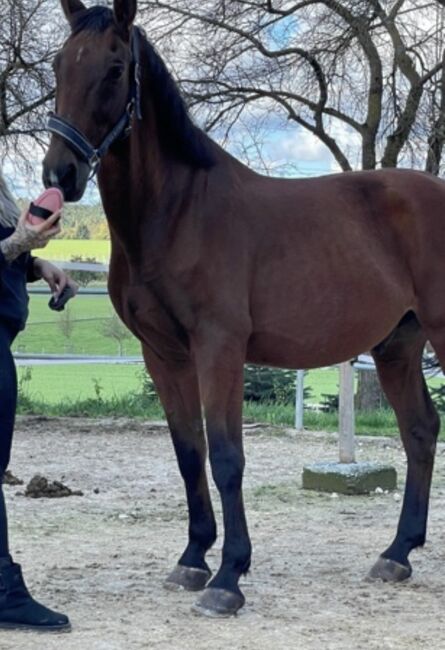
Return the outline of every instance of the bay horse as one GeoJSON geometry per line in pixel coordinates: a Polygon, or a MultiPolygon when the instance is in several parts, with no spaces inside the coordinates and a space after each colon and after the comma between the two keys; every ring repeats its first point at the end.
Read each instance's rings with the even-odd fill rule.
{"type": "Polygon", "coordinates": [[[79,0],[60,0],[72,31],[55,59],[56,109],[48,124],[53,136],[44,163],[44,184],[61,186],[68,202],[81,198],[90,174],[98,171],[99,189],[110,228],[112,247],[109,278],[110,296],[117,313],[142,343],[143,356],[164,408],[185,487],[189,512],[188,544],[165,584],[169,587],[203,591],[194,609],[210,616],[231,616],[245,603],[237,581],[250,568],[251,548],[242,497],[244,461],[242,438],[243,373],[244,362],[289,368],[311,368],[336,364],[372,349],[382,387],[395,411],[408,460],[406,487],[397,534],[371,570],[372,577],[395,582],[410,577],[409,551],[425,542],[429,494],[439,421],[421,371],[422,350],[428,338],[445,366],[445,183],[429,174],[407,170],[386,170],[344,173],[311,179],[283,179],[260,176],[227,153],[193,124],[171,74],[142,31],[135,26],[136,0],[114,0],[114,8],[87,7],[79,0]],[[222,501],[225,534],[220,567],[213,579],[204,556],[216,539],[216,526],[204,467],[208,448],[213,477],[222,501]]]}

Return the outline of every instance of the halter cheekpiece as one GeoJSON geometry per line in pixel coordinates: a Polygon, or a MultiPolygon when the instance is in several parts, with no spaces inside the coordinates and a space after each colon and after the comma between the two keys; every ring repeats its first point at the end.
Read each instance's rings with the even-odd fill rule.
{"type": "Polygon", "coordinates": [[[97,148],[93,147],[87,138],[73,125],[69,121],[62,117],[50,111],[46,129],[62,138],[71,149],[90,166],[91,174],[90,179],[96,174],[102,158],[118,138],[129,133],[131,129],[131,122],[134,114],[140,120],[142,119],[141,106],[141,92],[140,33],[139,28],[133,26],[131,36],[131,63],[135,69],[131,81],[128,101],[124,113],[102,142],[97,148]]]}

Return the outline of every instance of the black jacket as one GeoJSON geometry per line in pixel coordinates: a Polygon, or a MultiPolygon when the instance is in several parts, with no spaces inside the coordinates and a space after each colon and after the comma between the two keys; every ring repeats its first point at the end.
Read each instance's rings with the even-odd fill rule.
{"type": "MultiPolygon", "coordinates": [[[[29,253],[24,253],[12,262],[8,264],[0,249],[0,322],[16,330],[22,330],[25,326],[28,314],[28,296],[25,283],[34,281],[37,279],[33,271],[34,259],[29,253]]],[[[14,232],[14,228],[1,226],[0,224],[0,240],[5,239],[14,232]]]]}

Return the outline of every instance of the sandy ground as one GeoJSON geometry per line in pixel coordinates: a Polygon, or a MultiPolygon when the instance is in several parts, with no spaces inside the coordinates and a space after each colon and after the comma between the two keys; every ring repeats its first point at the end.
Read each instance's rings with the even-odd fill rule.
{"type": "MultiPolygon", "coordinates": [[[[0,632],[0,650],[135,650],[139,649],[200,650],[245,649],[352,650],[445,649],[445,558],[444,537],[445,447],[439,447],[432,498],[428,542],[424,549],[412,554],[414,577],[404,585],[368,584],[364,579],[368,569],[393,536],[400,507],[399,495],[378,494],[366,497],[336,497],[301,490],[302,465],[316,460],[337,460],[335,436],[324,434],[295,434],[282,429],[254,429],[246,432],[246,505],[254,551],[251,573],[241,583],[248,602],[236,618],[216,621],[194,616],[190,610],[195,594],[166,592],[161,584],[185,546],[187,520],[183,491],[169,438],[160,426],[125,420],[102,420],[22,418],[18,423],[11,470],[27,482],[36,472],[85,492],[84,496],[59,499],[30,499],[20,495],[21,487],[6,486],[11,524],[11,543],[16,560],[22,563],[30,589],[40,600],[69,614],[74,625],[71,634],[42,636],[34,633],[0,632]]],[[[402,483],[406,463],[398,441],[365,439],[359,444],[359,459],[395,463],[402,483]]],[[[213,570],[218,566],[221,538],[207,557],[213,570]]],[[[221,521],[217,496],[214,492],[216,510],[221,521]]]]}

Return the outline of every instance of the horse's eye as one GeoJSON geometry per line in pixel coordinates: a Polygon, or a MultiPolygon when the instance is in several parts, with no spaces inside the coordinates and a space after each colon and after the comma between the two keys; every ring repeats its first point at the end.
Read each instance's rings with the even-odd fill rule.
{"type": "Polygon", "coordinates": [[[106,79],[112,81],[116,81],[120,79],[122,75],[124,70],[124,66],[119,64],[120,65],[115,65],[111,67],[107,74],[106,79]]]}

